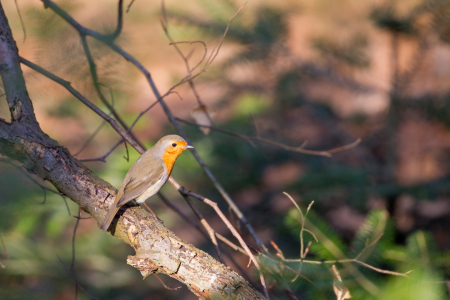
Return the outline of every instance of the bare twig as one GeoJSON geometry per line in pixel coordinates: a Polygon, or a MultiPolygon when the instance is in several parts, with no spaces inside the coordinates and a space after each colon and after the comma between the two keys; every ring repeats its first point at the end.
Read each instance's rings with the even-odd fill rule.
{"type": "Polygon", "coordinates": [[[207,60],[205,68],[212,64],[212,63],[215,59],[217,56],[222,45],[226,35],[232,22],[248,2],[248,0],[236,11],[236,12],[233,16],[228,23],[226,28],[224,32],[216,46],[214,47],[208,60],[207,60]]]}
{"type": "Polygon", "coordinates": [[[158,195],[163,202],[171,209],[179,215],[188,223],[195,228],[207,239],[209,239],[209,237],[205,230],[193,220],[180,209],[175,205],[164,195],[160,192],[158,192],[158,195]]]}
{"type": "MultiPolygon", "coordinates": [[[[81,290],[90,298],[94,300],[99,300],[99,299],[95,297],[90,294],[76,281],[76,286],[81,290]]],[[[59,260],[63,266],[65,270],[70,271],[71,271],[69,267],[65,264],[61,258],[57,255],[57,256],[59,260]]],[[[72,276],[74,275],[73,272],[71,272],[72,276]]]]}
{"type": "Polygon", "coordinates": [[[72,238],[72,255],[71,270],[74,270],[75,268],[75,242],[76,232],[79,224],[81,213],[81,207],[79,207],[79,210],[78,215],[76,218],[76,223],[74,227],[72,238]]]}
{"type": "Polygon", "coordinates": [[[318,151],[303,149],[302,147],[305,143],[298,147],[294,147],[262,138],[259,135],[255,136],[249,136],[242,134],[229,131],[213,126],[203,125],[188,121],[180,118],[175,119],[179,121],[193,126],[209,128],[212,130],[216,131],[243,139],[253,144],[252,141],[256,141],[264,143],[289,151],[312,155],[331,157],[333,152],[335,153],[350,149],[358,145],[361,141],[360,137],[354,142],[350,144],[328,150],[322,151],[318,151]]]}
{"type": "Polygon", "coordinates": [[[391,275],[407,277],[407,273],[408,274],[413,271],[412,270],[404,273],[402,273],[386,270],[374,267],[368,264],[363,262],[356,259],[339,259],[335,260],[319,261],[310,260],[298,259],[286,259],[283,261],[288,262],[300,262],[310,264],[315,264],[317,265],[322,264],[349,263],[355,263],[383,274],[387,274],[391,275]]]}
{"type": "Polygon", "coordinates": [[[213,208],[218,216],[219,216],[231,232],[238,240],[242,248],[246,251],[250,258],[250,259],[258,270],[260,274],[260,278],[264,291],[266,297],[269,298],[267,289],[264,278],[259,263],[251,252],[247,245],[239,234],[226,217],[222,212],[216,203],[202,196],[190,191],[186,190],[182,187],[172,178],[170,179],[173,185],[178,188],[178,191],[184,196],[191,196],[207,204],[213,208]]]}
{"type": "Polygon", "coordinates": [[[74,157],[78,156],[81,152],[85,150],[85,149],[89,144],[95,137],[100,131],[102,129],[106,122],[104,119],[102,122],[97,128],[89,137],[82,146],[77,152],[73,154],[74,157]]]}
{"type": "MultiPolygon", "coordinates": [[[[106,105],[110,112],[121,126],[127,131],[128,127],[123,120],[118,114],[114,108],[107,100],[103,94],[100,88],[99,78],[98,77],[96,65],[93,58],[85,35],[79,32],[83,48],[87,59],[89,64],[92,80],[96,91],[98,96],[103,104],[106,105]]],[[[130,130],[129,134],[139,145],[141,148],[145,148],[130,130]]]]}
{"type": "MultiPolygon", "coordinates": [[[[72,155],[76,157],[78,155],[83,151],[100,131],[102,129],[106,122],[106,120],[103,120],[101,124],[98,127],[85,142],[82,146],[79,151],[72,155]]],[[[109,88],[111,100],[111,106],[114,107],[114,98],[113,93],[111,88],[109,88]]]]}
{"type": "Polygon", "coordinates": [[[194,126],[208,128],[215,131],[223,133],[229,135],[239,138],[241,138],[245,140],[251,144],[252,146],[256,146],[254,142],[253,144],[252,137],[242,134],[229,131],[216,127],[207,125],[203,125],[192,122],[176,117],[175,117],[177,121],[178,121],[194,126]]]}
{"type": "Polygon", "coordinates": [[[74,216],[77,220],[73,231],[72,242],[72,259],[70,267],[69,268],[57,254],[57,256],[59,260],[65,269],[70,272],[74,279],[75,285],[75,299],[77,299],[78,288],[82,291],[90,298],[94,300],[99,300],[99,299],[93,296],[84,289],[79,283],[76,275],[75,264],[75,237],[78,225],[79,225],[79,220],[83,218],[80,217],[81,213],[81,207],[79,207],[79,209],[78,216],[74,216]]]}
{"type": "MultiPolygon", "coordinates": [[[[176,213],[182,217],[185,221],[199,231],[203,235],[205,239],[209,241],[210,239],[209,235],[205,231],[198,223],[194,221],[188,216],[180,209],[169,200],[159,191],[158,195],[165,204],[176,213]]],[[[243,254],[248,256],[247,252],[241,247],[238,246],[223,236],[216,232],[214,232],[215,236],[224,243],[235,251],[239,251],[243,254]]],[[[227,251],[222,251],[227,257],[246,279],[248,281],[254,286],[256,285],[253,281],[241,267],[233,258],[227,251]]],[[[220,249],[220,244],[219,247],[220,249]]]]}
{"type": "MultiPolygon", "coordinates": [[[[122,32],[123,26],[123,0],[119,0],[118,3],[118,18],[117,25],[115,31],[108,36],[106,36],[112,40],[115,40],[120,34],[122,32]]],[[[130,4],[131,6],[131,3],[130,4]]]]}
{"type": "MultiPolygon", "coordinates": [[[[189,42],[174,42],[169,33],[168,28],[168,24],[166,12],[164,3],[164,0],[162,2],[162,14],[163,12],[162,26],[167,38],[168,38],[171,43],[169,44],[174,46],[176,50],[183,60],[185,64],[188,74],[189,75],[203,62],[206,57],[207,53],[207,49],[206,44],[202,41],[194,41],[189,43],[191,45],[194,43],[199,43],[203,44],[204,48],[204,54],[198,64],[191,69],[189,65],[189,58],[192,53],[194,49],[186,57],[178,46],[178,44],[183,43],[187,43],[189,42]]],[[[199,105],[203,111],[203,112],[208,119],[212,126],[212,119],[196,90],[194,83],[192,79],[190,79],[189,82],[190,87],[194,94],[196,98],[199,105]]]]}
{"type": "Polygon", "coordinates": [[[219,259],[225,266],[226,264],[221,254],[221,252],[219,248],[215,234],[215,232],[209,224],[201,213],[192,202],[187,195],[183,195],[183,197],[188,204],[194,212],[195,214],[199,219],[202,225],[203,225],[207,232],[214,246],[219,259]]]}
{"type": "Polygon", "coordinates": [[[374,241],[369,244],[367,243],[363,249],[361,251],[354,259],[357,260],[361,257],[362,253],[363,255],[367,249],[373,246],[380,240],[383,235],[383,233],[379,235],[374,241]]]}
{"type": "Polygon", "coordinates": [[[39,66],[29,61],[24,58],[20,57],[20,62],[50,79],[58,83],[68,90],[75,97],[109,123],[121,136],[123,138],[139,152],[142,153],[144,152],[143,148],[138,144],[137,144],[133,138],[118,125],[116,121],[101,110],[72,87],[70,83],[51,73],[39,66]]]}
{"type": "Polygon", "coordinates": [[[136,0],[132,0],[127,7],[126,13],[128,13],[132,5],[135,1],[136,0]]]}
{"type": "MultiPolygon", "coordinates": [[[[184,219],[192,226],[198,230],[207,240],[209,240],[209,236],[208,235],[202,227],[195,222],[190,218],[182,211],[170,201],[161,193],[159,191],[158,195],[165,204],[171,209],[178,214],[184,219]]],[[[238,246],[220,234],[216,232],[215,231],[215,236],[224,243],[231,248],[236,251],[238,251],[243,254],[248,256],[247,252],[241,247],[238,246]]]]}
{"type": "Polygon", "coordinates": [[[168,290],[176,290],[180,288],[181,288],[181,286],[173,288],[168,287],[156,273],[154,273],[152,274],[156,276],[156,277],[164,287],[165,288],[168,290]]]}
{"type": "MultiPolygon", "coordinates": [[[[99,161],[106,162],[106,158],[120,145],[124,142],[124,139],[122,138],[104,155],[100,157],[94,158],[78,159],[81,161],[99,161]]],[[[127,129],[127,133],[129,133],[141,117],[152,108],[160,101],[158,100],[157,100],[139,114],[133,122],[131,126],[127,129]]],[[[173,91],[172,93],[178,94],[179,93],[173,91]]],[[[164,97],[171,93],[169,93],[163,96],[164,97]]]]}
{"type": "Polygon", "coordinates": [[[280,258],[284,259],[285,258],[283,253],[276,243],[275,242],[271,240],[270,242],[271,244],[277,252],[277,254],[280,258]]]}
{"type": "MultiPolygon", "coordinates": [[[[300,224],[301,226],[300,235],[299,233],[300,239],[300,245],[301,243],[300,250],[300,258],[303,259],[306,257],[307,252],[304,248],[304,242],[303,233],[306,231],[310,233],[314,238],[317,242],[317,239],[315,235],[310,231],[305,229],[305,227],[306,217],[314,201],[312,201],[310,205],[309,205],[305,214],[305,216],[302,211],[295,201],[288,193],[284,192],[283,192],[291,201],[295,206],[300,214],[301,218],[300,224]]],[[[298,273],[299,274],[301,273],[302,265],[302,263],[300,263],[298,273]]],[[[297,281],[298,275],[291,281],[292,282],[297,281]]],[[[309,249],[309,245],[308,248],[306,249],[309,249]]]]}
{"type": "Polygon", "coordinates": [[[18,166],[9,159],[7,158],[1,158],[0,161],[11,165],[17,169],[29,179],[43,190],[44,194],[44,199],[42,203],[40,204],[45,204],[46,202],[46,191],[59,195],[63,200],[66,206],[69,216],[71,215],[69,206],[65,197],[65,195],[47,187],[40,183],[19,166],[18,166]]]}
{"type": "Polygon", "coordinates": [[[20,10],[18,6],[17,0],[14,0],[16,8],[19,18],[23,31],[23,42],[25,42],[26,38],[26,32],[23,20],[21,14],[20,10]]]}

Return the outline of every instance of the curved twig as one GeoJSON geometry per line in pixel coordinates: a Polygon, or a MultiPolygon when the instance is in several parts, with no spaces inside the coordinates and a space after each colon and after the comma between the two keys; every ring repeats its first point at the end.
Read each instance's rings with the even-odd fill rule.
{"type": "Polygon", "coordinates": [[[259,135],[255,136],[249,136],[242,134],[229,131],[216,127],[212,126],[199,124],[182,119],[176,117],[176,120],[194,126],[208,128],[212,130],[216,131],[233,136],[244,139],[251,143],[252,140],[268,144],[285,150],[290,151],[297,152],[305,154],[323,156],[327,157],[331,157],[333,152],[335,153],[350,149],[358,145],[361,141],[360,137],[354,142],[346,145],[328,150],[320,151],[309,150],[302,148],[305,144],[304,144],[299,147],[295,147],[276,142],[266,139],[260,137],[259,135]]]}

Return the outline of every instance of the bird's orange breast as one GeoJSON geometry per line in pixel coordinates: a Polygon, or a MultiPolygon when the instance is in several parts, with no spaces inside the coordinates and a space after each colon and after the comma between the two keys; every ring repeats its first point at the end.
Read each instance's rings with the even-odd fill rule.
{"type": "MultiPolygon", "coordinates": [[[[166,168],[168,175],[169,177],[171,173],[176,160],[181,153],[185,150],[183,147],[179,147],[176,151],[165,151],[162,158],[166,167],[166,168]]],[[[185,142],[181,144],[184,146],[188,143],[185,142]]]]}

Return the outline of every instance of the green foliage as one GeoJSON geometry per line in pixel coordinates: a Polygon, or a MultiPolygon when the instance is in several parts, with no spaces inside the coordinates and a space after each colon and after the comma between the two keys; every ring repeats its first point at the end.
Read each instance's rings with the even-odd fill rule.
{"type": "Polygon", "coordinates": [[[443,279],[436,272],[429,269],[423,269],[417,264],[414,269],[414,272],[410,273],[408,277],[391,277],[376,299],[382,300],[386,299],[411,300],[421,300],[425,299],[430,300],[439,300],[447,298],[444,286],[437,282],[443,279]]]}
{"type": "Polygon", "coordinates": [[[358,231],[353,239],[351,247],[350,257],[357,257],[364,249],[364,252],[359,259],[373,265],[380,264],[382,253],[385,249],[390,249],[394,244],[394,233],[395,231],[393,222],[389,218],[388,212],[384,210],[374,210],[366,217],[365,222],[358,231]]]}
{"type": "MultiPolygon", "coordinates": [[[[310,231],[318,238],[317,243],[309,232],[303,231],[304,244],[312,243],[304,262],[286,262],[282,259],[278,258],[267,259],[262,261],[268,273],[283,286],[287,285],[294,291],[300,290],[312,299],[320,299],[324,297],[334,297],[332,287],[334,278],[329,270],[332,264],[336,265],[340,271],[344,285],[348,287],[353,297],[361,299],[443,299],[444,286],[437,283],[441,277],[438,271],[439,266],[435,262],[439,252],[430,234],[420,231],[410,236],[406,246],[396,248],[393,237],[394,227],[387,212],[383,210],[374,210],[367,216],[365,221],[354,237],[349,250],[342,238],[331,229],[328,224],[315,214],[313,210],[308,213],[305,229],[310,231]],[[383,275],[376,270],[363,267],[355,262],[347,261],[347,258],[354,258],[375,268],[389,270],[396,266],[394,271],[402,273],[414,270],[405,277],[393,274],[383,275]],[[300,276],[296,277],[294,270],[300,272],[300,276]],[[315,261],[319,264],[313,264],[309,261],[315,261]],[[429,284],[430,280],[436,284],[429,284]],[[290,282],[296,278],[296,282],[290,282]]],[[[300,246],[299,234],[301,230],[302,218],[297,209],[292,208],[284,218],[284,224],[300,246]]]]}
{"type": "Polygon", "coordinates": [[[245,94],[240,97],[238,104],[235,109],[236,111],[236,117],[243,117],[247,119],[250,115],[256,115],[260,113],[265,111],[270,108],[270,99],[261,95],[253,94],[245,94]]]}

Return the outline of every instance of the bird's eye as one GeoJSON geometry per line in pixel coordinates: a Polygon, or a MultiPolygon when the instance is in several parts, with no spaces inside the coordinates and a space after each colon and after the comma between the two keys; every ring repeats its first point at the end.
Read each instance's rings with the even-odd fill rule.
{"type": "Polygon", "coordinates": [[[172,143],[172,146],[175,147],[178,145],[176,143],[172,143]]]}

